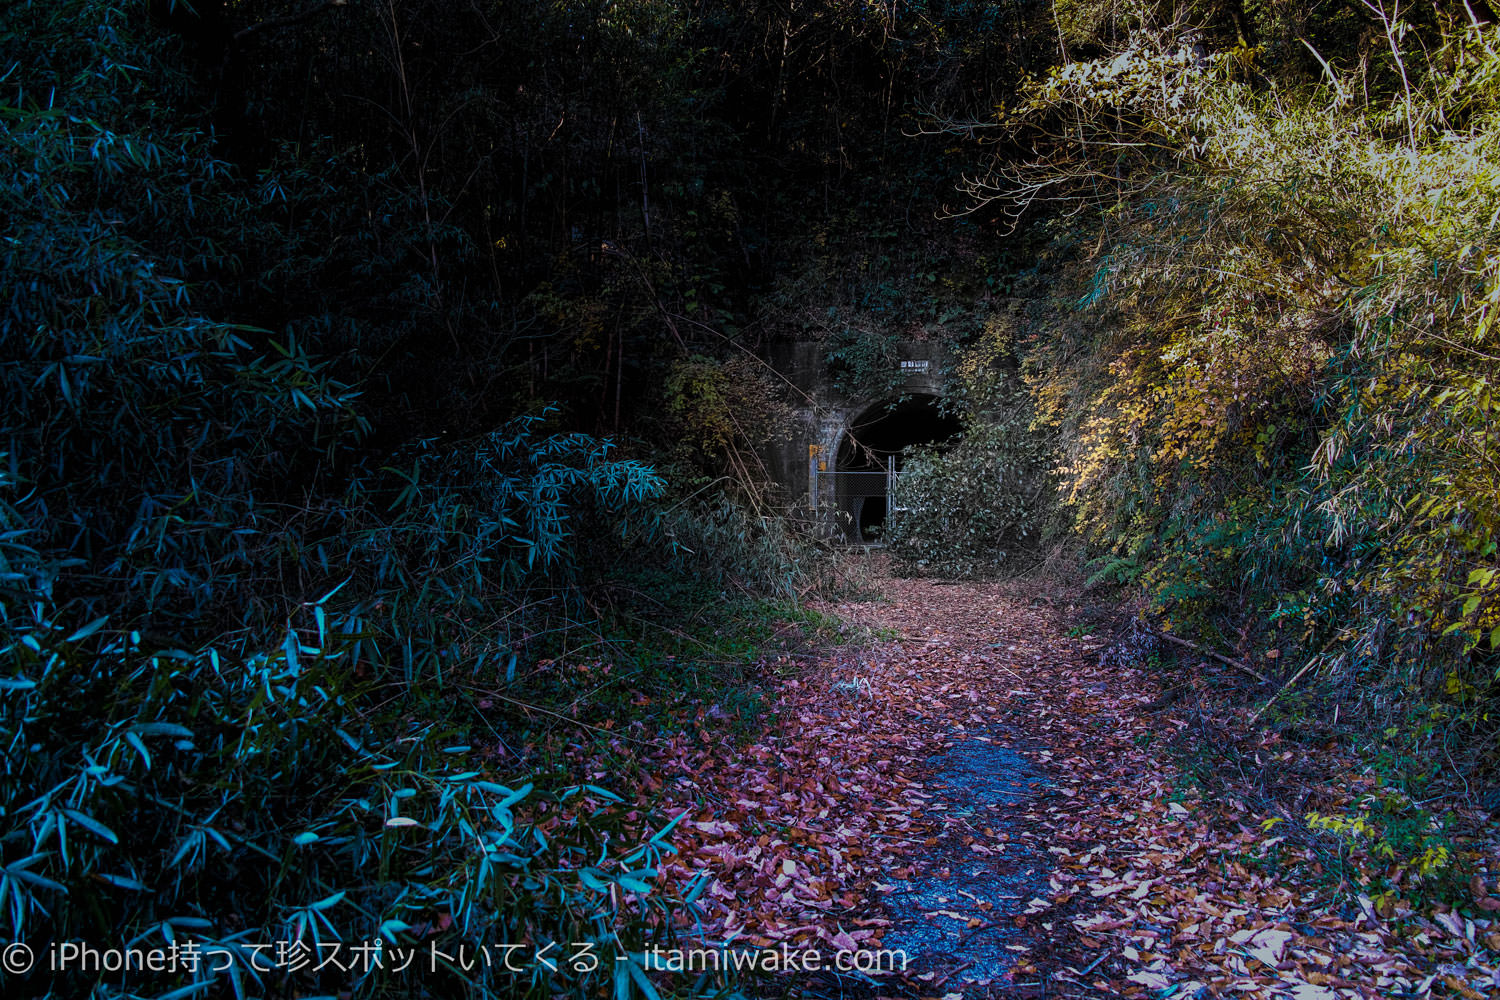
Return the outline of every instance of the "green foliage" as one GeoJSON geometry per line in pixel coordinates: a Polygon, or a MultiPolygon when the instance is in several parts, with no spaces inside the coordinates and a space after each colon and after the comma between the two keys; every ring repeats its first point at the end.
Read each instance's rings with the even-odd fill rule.
{"type": "Polygon", "coordinates": [[[1303,816],[1310,830],[1326,831],[1341,842],[1342,849],[1358,855],[1361,869],[1380,873],[1377,884],[1370,888],[1371,895],[1382,905],[1386,899],[1429,897],[1463,905],[1471,901],[1445,818],[1435,816],[1396,791],[1383,790],[1362,797],[1347,813],[1327,815],[1314,811],[1303,816]]]}
{"type": "MultiPolygon", "coordinates": [[[[25,752],[8,756],[0,785],[4,934],[38,946],[69,939],[196,947],[215,958],[184,974],[131,981],[118,988],[132,995],[215,981],[251,994],[278,980],[376,996],[411,989],[411,976],[291,972],[256,956],[252,944],[315,949],[319,941],[372,942],[451,953],[497,942],[592,942],[600,955],[640,950],[648,935],[670,933],[669,902],[651,894],[655,865],[668,846],[596,789],[531,793],[523,774],[500,785],[482,745],[494,731],[468,691],[496,686],[515,668],[504,623],[518,619],[525,577],[571,560],[566,527],[572,500],[591,495],[602,510],[639,508],[660,486],[647,468],[609,459],[607,447],[580,436],[540,437],[533,419],[434,458],[432,482],[418,459],[386,511],[367,502],[341,507],[346,530],[337,542],[290,537],[308,579],[341,565],[349,577],[296,610],[280,631],[249,627],[202,646],[160,647],[124,612],[84,621],[82,600],[61,606],[56,598],[82,560],[31,548],[20,505],[0,507],[5,592],[0,604],[0,740],[25,752]]],[[[615,981],[620,969],[547,977],[531,966],[517,977],[489,964],[466,969],[447,961],[438,976],[469,996],[631,993],[639,980],[615,981]]],[[[98,976],[40,974],[28,986],[74,996],[98,976]]]]}
{"type": "Polygon", "coordinates": [[[262,995],[272,991],[406,995],[419,988],[466,996],[651,994],[639,950],[670,932],[676,905],[653,886],[668,841],[610,793],[493,762],[496,732],[470,692],[498,687],[514,672],[520,635],[537,626],[609,536],[638,530],[663,485],[651,468],[584,434],[549,433],[544,418],[525,418],[461,440],[417,440],[381,462],[364,449],[369,426],[359,390],[291,336],[216,320],[199,302],[223,302],[224,288],[184,279],[225,265],[220,239],[261,231],[259,193],[303,189],[267,174],[256,193],[213,157],[206,137],[151,96],[183,86],[155,45],[132,36],[133,19],[107,2],[9,8],[0,25],[10,70],[0,104],[0,155],[8,168],[1,192],[0,284],[11,290],[0,323],[0,693],[0,937],[26,940],[41,954],[55,941],[197,950],[203,961],[162,975],[42,969],[6,987],[49,996],[262,995]],[[594,942],[599,969],[509,974],[501,964],[426,960],[483,943],[594,942]],[[380,943],[427,950],[409,974],[288,963],[279,949],[318,960],[318,945],[380,943]]]}
{"type": "MultiPolygon", "coordinates": [[[[1025,360],[1040,419],[1071,441],[1062,471],[1062,498],[1077,528],[1101,550],[1109,576],[1137,579],[1169,623],[1230,633],[1234,622],[1269,620],[1306,653],[1331,677],[1363,681],[1367,698],[1407,684],[1445,700],[1444,677],[1456,676],[1463,691],[1489,689],[1490,651],[1500,639],[1496,562],[1500,507],[1493,457],[1495,336],[1492,325],[1497,97],[1494,29],[1376,23],[1391,45],[1355,79],[1317,64],[1300,84],[1286,62],[1267,64],[1265,51],[1236,42],[1207,53],[1194,52],[1169,26],[1146,17],[1129,47],[1066,65],[1038,80],[1001,116],[997,135],[1027,145],[1031,156],[997,158],[992,172],[969,185],[973,196],[1018,213],[1046,198],[1091,211],[1060,234],[1077,242],[1093,227],[1104,235],[1072,256],[1046,327],[1025,360]]],[[[1484,713],[1466,712],[1464,725],[1478,757],[1494,732],[1484,713]]]]}
{"type": "MultiPolygon", "coordinates": [[[[617,761],[626,770],[641,767],[638,757],[622,751],[612,734],[623,727],[632,733],[693,725],[708,735],[727,727],[738,739],[757,735],[771,710],[764,693],[768,673],[797,670],[794,653],[843,640],[839,622],[776,596],[749,595],[706,578],[684,574],[679,567],[660,569],[623,565],[590,594],[600,608],[598,631],[609,649],[590,651],[594,660],[566,671],[547,669],[520,675],[510,694],[536,703],[566,703],[573,718],[596,726],[599,738],[589,753],[594,764],[617,761]],[[586,676],[590,686],[580,695],[578,674],[586,676]]],[[[579,653],[567,656],[576,665],[579,653]]]]}
{"type": "MultiPolygon", "coordinates": [[[[147,95],[166,72],[128,39],[125,14],[105,5],[90,6],[91,28],[36,63],[12,71],[0,101],[0,160],[6,164],[0,211],[7,221],[0,270],[10,295],[0,325],[0,445],[9,455],[11,476],[28,487],[16,502],[39,550],[63,549],[92,562],[90,574],[68,573],[61,596],[85,599],[96,615],[108,608],[180,622],[246,602],[278,578],[273,561],[223,556],[275,545],[253,512],[257,497],[304,473],[304,462],[332,462],[336,445],[364,427],[354,408],[356,393],[292,341],[203,316],[182,276],[214,249],[202,231],[249,209],[209,153],[204,135],[170,123],[147,95]]],[[[37,17],[63,19],[65,9],[36,7],[37,17]]],[[[6,40],[13,43],[16,26],[7,15],[6,40]]]]}
{"type": "Polygon", "coordinates": [[[760,512],[731,497],[691,496],[665,509],[655,523],[654,542],[662,562],[690,577],[752,597],[766,595],[797,605],[807,593],[835,593],[858,585],[859,572],[848,552],[818,541],[818,522],[803,512],[788,510],[760,512]]]}
{"type": "Polygon", "coordinates": [[[962,439],[952,446],[916,449],[906,457],[892,493],[892,515],[885,535],[894,563],[904,570],[961,578],[988,575],[1038,536],[1051,483],[1046,439],[1032,431],[1029,408],[1022,397],[1015,397],[1004,407],[975,415],[962,439]]]}
{"type": "Polygon", "coordinates": [[[829,338],[825,360],[833,385],[851,399],[883,399],[900,393],[904,377],[900,369],[898,349],[902,339],[898,333],[867,331],[844,327],[829,338]]]}
{"type": "Polygon", "coordinates": [[[372,679],[347,621],[318,602],[270,649],[149,650],[137,635],[93,623],[73,632],[43,614],[26,623],[8,609],[0,736],[26,752],[8,755],[0,786],[6,848],[0,890],[0,933],[38,949],[66,939],[198,952],[202,963],[170,974],[99,978],[98,972],[39,972],[11,983],[36,995],[136,996],[212,989],[250,996],[285,987],[368,996],[405,995],[418,986],[471,997],[621,994],[612,961],[548,976],[532,962],[513,975],[499,963],[428,959],[502,943],[589,942],[601,957],[633,952],[638,975],[641,945],[670,933],[672,904],[652,889],[667,830],[643,830],[612,794],[591,786],[540,791],[521,775],[500,784],[476,742],[487,738],[483,716],[470,705],[434,712],[440,701],[372,679]],[[421,955],[406,975],[356,959],[357,945],[381,943],[421,955]],[[338,941],[345,967],[318,971],[290,956],[327,957],[338,941]]]}
{"type": "Polygon", "coordinates": [[[699,354],[673,364],[664,387],[664,409],[669,427],[669,438],[676,443],[671,452],[679,465],[705,474],[726,476],[743,493],[757,498],[771,486],[756,450],[788,437],[792,416],[764,362],[752,356],[740,356],[723,362],[699,354]]]}

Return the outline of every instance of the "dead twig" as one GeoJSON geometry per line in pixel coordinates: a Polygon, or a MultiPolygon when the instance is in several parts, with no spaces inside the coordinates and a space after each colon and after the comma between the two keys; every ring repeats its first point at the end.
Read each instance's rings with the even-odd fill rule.
{"type": "Polygon", "coordinates": [[[1249,725],[1254,725],[1261,715],[1271,707],[1279,698],[1287,690],[1312,667],[1317,658],[1310,660],[1285,683],[1272,697],[1269,701],[1252,715],[1249,721],[1249,725]]]}
{"type": "Polygon", "coordinates": [[[932,985],[935,989],[944,986],[951,979],[955,976],[976,964],[975,960],[970,959],[949,972],[939,979],[933,981],[932,985]]]}
{"type": "Polygon", "coordinates": [[[648,746],[661,747],[660,740],[645,740],[601,728],[544,707],[527,702],[502,694],[497,691],[466,684],[459,684],[455,686],[481,694],[486,697],[505,702],[526,712],[536,712],[609,738],[648,746]]]}
{"type": "Polygon", "coordinates": [[[1172,635],[1160,630],[1153,629],[1154,634],[1166,641],[1187,648],[1236,668],[1250,675],[1267,684],[1272,684],[1271,680],[1263,674],[1241,661],[1233,659],[1203,647],[1198,644],[1172,635]]]}

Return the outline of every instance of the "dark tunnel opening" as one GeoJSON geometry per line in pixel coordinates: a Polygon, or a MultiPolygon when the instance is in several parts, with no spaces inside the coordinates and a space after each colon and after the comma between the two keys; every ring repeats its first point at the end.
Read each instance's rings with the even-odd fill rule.
{"type": "Polygon", "coordinates": [[[940,411],[938,397],[926,394],[906,396],[894,403],[881,403],[867,409],[853,421],[843,437],[837,458],[839,510],[845,515],[850,541],[877,542],[885,526],[891,477],[900,471],[903,450],[911,445],[938,443],[952,439],[962,431],[958,418],[940,411]]]}

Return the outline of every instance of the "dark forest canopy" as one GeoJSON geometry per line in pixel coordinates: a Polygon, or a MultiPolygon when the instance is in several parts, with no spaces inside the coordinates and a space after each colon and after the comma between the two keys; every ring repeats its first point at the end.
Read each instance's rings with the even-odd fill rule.
{"type": "Polygon", "coordinates": [[[235,4],[161,10],[159,21],[191,59],[192,89],[182,102],[215,131],[215,150],[245,177],[275,184],[284,242],[247,248],[243,278],[275,276],[267,291],[277,307],[254,318],[268,328],[303,325],[328,312],[327,298],[337,289],[339,315],[316,333],[333,350],[368,357],[366,376],[387,384],[425,422],[445,387],[464,396],[445,419],[472,431],[541,401],[563,401],[579,423],[613,430],[650,418],[647,392],[671,357],[784,334],[761,300],[785,284],[794,304],[829,254],[849,261],[895,250],[909,266],[918,256],[884,233],[895,218],[905,239],[942,240],[931,211],[953,197],[956,164],[935,144],[908,140],[918,110],[941,107],[984,109],[1006,98],[1022,71],[1043,65],[1050,49],[1022,28],[1047,14],[1041,7],[965,4],[902,8],[857,4],[686,4],[630,3],[235,4]],[[814,256],[806,247],[819,232],[834,245],[814,256]]]}
{"type": "MultiPolygon", "coordinates": [[[[960,446],[913,455],[912,495],[969,517],[962,547],[914,516],[891,536],[928,564],[990,572],[1014,548],[1065,540],[1156,622],[1318,690],[1307,714],[1353,712],[1435,793],[1481,797],[1496,781],[1500,630],[1500,340],[1493,317],[1500,298],[1500,36],[1485,2],[1198,2],[509,2],[505,0],[52,0],[0,8],[0,737],[0,935],[115,940],[172,928],[217,940],[338,909],[347,933],[396,937],[448,916],[459,934],[589,940],[627,926],[635,944],[683,899],[658,896],[604,913],[665,850],[650,835],[630,868],[559,882],[605,842],[640,835],[641,815],[570,786],[569,766],[548,759],[553,787],[496,783],[474,747],[501,734],[529,747],[531,715],[507,728],[444,685],[463,675],[562,707],[582,697],[573,679],[527,673],[634,615],[621,593],[774,595],[793,601],[820,585],[823,562],[755,455],[785,429],[789,400],[757,359],[776,341],[820,341],[843,379],[897,335],[940,342],[952,359],[950,408],[969,430],[960,446]],[[439,835],[421,857],[392,846],[409,817],[439,835]],[[665,577],[619,583],[620,566],[665,566],[665,577]],[[385,826],[364,822],[371,803],[390,803],[385,826]]],[[[651,993],[635,965],[613,991],[651,993]]]]}

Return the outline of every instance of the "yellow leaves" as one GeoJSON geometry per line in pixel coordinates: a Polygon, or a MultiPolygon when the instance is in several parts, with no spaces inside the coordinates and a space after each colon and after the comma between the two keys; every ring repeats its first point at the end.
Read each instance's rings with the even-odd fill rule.
{"type": "MultiPolygon", "coordinates": [[[[1286,410],[1308,394],[1311,365],[1286,365],[1286,358],[1305,356],[1309,346],[1296,329],[1271,335],[1225,319],[1227,312],[1244,307],[1230,300],[1198,322],[1177,323],[1159,351],[1129,350],[1109,362],[1112,381],[1089,400],[1069,463],[1063,470],[1069,503],[1099,502],[1092,489],[1101,481],[1120,474],[1124,467],[1144,462],[1151,468],[1153,481],[1163,490],[1170,490],[1185,466],[1203,477],[1244,456],[1264,468],[1274,462],[1280,424],[1298,422],[1286,410]]],[[[1057,388],[1042,383],[1055,399],[1063,398],[1057,388]]],[[[1063,407],[1053,402],[1054,413],[1063,407]]]]}
{"type": "MultiPolygon", "coordinates": [[[[1487,642],[1500,646],[1500,485],[1500,380],[1494,377],[1500,342],[1500,89],[1471,93],[1437,80],[1425,100],[1460,100],[1465,126],[1445,132],[1440,112],[1417,145],[1389,142],[1378,114],[1281,93],[1272,100],[1234,82],[1253,70],[1261,53],[1244,44],[1218,56],[1201,75],[1142,41],[1141,48],[1066,67],[1029,90],[1028,121],[1077,140],[1038,152],[1057,158],[1016,179],[1064,186],[1083,172],[1075,146],[1126,150],[1136,141],[1177,159],[1110,161],[1120,197],[1064,294],[1089,304],[1084,318],[1059,325],[1049,373],[1029,380],[1039,410],[1070,442],[1059,491],[1089,537],[1114,545],[1143,535],[1151,546],[1140,579],[1177,600],[1224,581],[1195,575],[1206,561],[1246,565],[1255,549],[1284,551],[1287,569],[1261,562],[1251,590],[1262,597],[1301,572],[1312,582],[1295,584],[1308,640],[1331,641],[1328,663],[1382,662],[1394,673],[1414,669],[1419,658],[1463,653],[1487,642]],[[1189,523],[1225,526],[1223,545],[1194,545],[1192,558],[1168,565],[1164,532],[1189,523]],[[1224,494],[1260,479],[1282,484],[1262,509],[1230,515],[1224,494]],[[1106,112],[1109,107],[1130,108],[1128,127],[1106,112]],[[1365,554],[1356,559],[1342,549],[1356,539],[1365,554]]],[[[1500,54],[1475,51],[1486,80],[1500,80],[1500,54]]]]}
{"type": "Polygon", "coordinates": [[[1377,833],[1376,829],[1370,825],[1368,813],[1358,813],[1352,816],[1323,815],[1315,811],[1309,811],[1304,818],[1310,828],[1326,830],[1351,837],[1370,837],[1377,833]]]}
{"type": "Polygon", "coordinates": [[[955,375],[973,392],[981,392],[993,381],[995,368],[1013,355],[1020,321],[1013,311],[996,311],[985,317],[981,331],[975,342],[965,348],[954,367],[955,375]]]}
{"type": "Polygon", "coordinates": [[[1451,854],[1446,846],[1440,844],[1428,846],[1417,860],[1416,866],[1417,874],[1425,878],[1444,870],[1448,867],[1451,861],[1451,854]]]}
{"type": "Polygon", "coordinates": [[[1478,690],[1455,671],[1449,671],[1445,678],[1445,691],[1449,696],[1458,700],[1462,700],[1473,695],[1478,690]]]}
{"type": "Polygon", "coordinates": [[[1247,75],[1257,70],[1259,62],[1265,51],[1264,44],[1248,45],[1242,38],[1235,46],[1215,56],[1224,66],[1239,74],[1247,75]]]}

